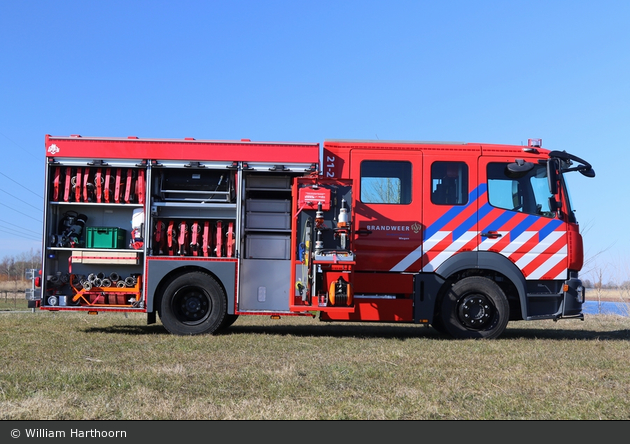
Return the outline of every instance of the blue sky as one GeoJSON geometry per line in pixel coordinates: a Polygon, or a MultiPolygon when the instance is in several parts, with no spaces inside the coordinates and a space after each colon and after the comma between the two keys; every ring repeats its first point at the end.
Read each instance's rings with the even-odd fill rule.
{"type": "Polygon", "coordinates": [[[626,281],[630,275],[630,233],[625,161],[630,141],[630,1],[448,1],[368,1],[233,0],[229,1],[92,1],[3,0],[0,4],[0,148],[0,257],[41,249],[41,233],[45,134],[124,137],[222,139],[317,142],[332,138],[451,141],[522,144],[529,138],[543,138],[543,147],[570,152],[592,163],[598,176],[593,180],[574,173],[570,179],[573,202],[585,238],[586,275],[602,269],[611,280],[626,281]]]}

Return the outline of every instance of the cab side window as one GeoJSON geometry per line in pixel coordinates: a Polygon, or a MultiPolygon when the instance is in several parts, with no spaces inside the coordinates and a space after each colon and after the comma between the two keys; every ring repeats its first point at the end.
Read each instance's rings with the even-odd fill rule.
{"type": "Polygon", "coordinates": [[[362,203],[397,204],[407,204],[411,203],[411,182],[412,172],[411,163],[406,161],[363,161],[361,164],[361,183],[360,198],[362,203]]]}
{"type": "Polygon", "coordinates": [[[431,200],[433,204],[440,205],[463,205],[468,203],[468,166],[465,162],[438,161],[431,164],[431,200]]]}

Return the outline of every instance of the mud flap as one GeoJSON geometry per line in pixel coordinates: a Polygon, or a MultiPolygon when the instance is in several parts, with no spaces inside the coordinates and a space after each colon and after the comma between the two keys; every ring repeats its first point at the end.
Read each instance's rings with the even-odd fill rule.
{"type": "Polygon", "coordinates": [[[414,323],[432,324],[439,290],[445,281],[439,276],[433,273],[420,273],[414,276],[413,319],[414,323]]]}

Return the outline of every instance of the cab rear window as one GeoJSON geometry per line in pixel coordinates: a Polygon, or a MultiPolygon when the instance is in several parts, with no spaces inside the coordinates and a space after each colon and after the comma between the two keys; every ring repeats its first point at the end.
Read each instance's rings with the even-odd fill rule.
{"type": "Polygon", "coordinates": [[[431,164],[431,200],[433,204],[440,205],[464,205],[468,203],[468,166],[465,162],[438,161],[431,164]]]}

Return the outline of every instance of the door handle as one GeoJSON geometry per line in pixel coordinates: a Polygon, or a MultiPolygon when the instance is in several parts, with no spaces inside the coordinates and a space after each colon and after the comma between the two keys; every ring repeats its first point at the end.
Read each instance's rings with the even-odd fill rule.
{"type": "Polygon", "coordinates": [[[365,229],[361,229],[356,231],[356,234],[361,235],[368,235],[372,233],[372,231],[370,230],[365,229]]]}
{"type": "Polygon", "coordinates": [[[489,231],[481,234],[482,237],[485,237],[494,239],[502,237],[502,234],[499,233],[495,231],[489,231]]]}

